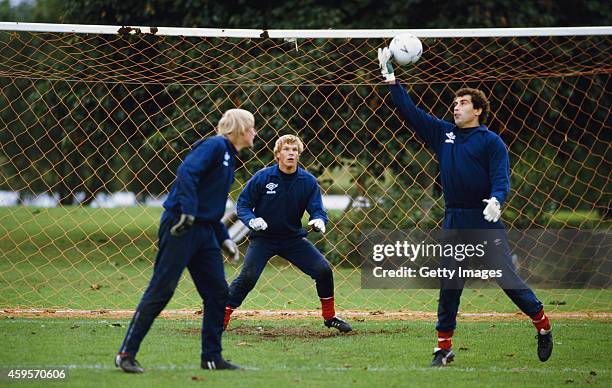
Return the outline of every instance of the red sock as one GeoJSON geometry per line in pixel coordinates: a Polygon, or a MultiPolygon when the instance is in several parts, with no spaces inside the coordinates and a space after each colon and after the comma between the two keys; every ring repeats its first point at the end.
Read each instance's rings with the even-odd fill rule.
{"type": "Polygon", "coordinates": [[[438,348],[443,349],[450,350],[452,346],[452,337],[454,332],[453,330],[445,332],[441,331],[437,331],[438,334],[437,345],[438,348]]]}
{"type": "Polygon", "coordinates": [[[542,329],[546,332],[550,331],[551,327],[548,317],[544,314],[544,309],[542,308],[537,314],[531,317],[533,325],[534,325],[538,333],[540,333],[542,329]]]}
{"type": "Polygon", "coordinates": [[[336,316],[335,315],[334,298],[332,295],[332,297],[324,298],[320,298],[322,309],[322,313],[324,320],[329,320],[336,316]]]}
{"type": "Polygon", "coordinates": [[[225,309],[225,313],[224,317],[223,326],[224,330],[227,329],[231,316],[232,312],[233,314],[234,309],[229,306],[226,306],[225,309]]]}

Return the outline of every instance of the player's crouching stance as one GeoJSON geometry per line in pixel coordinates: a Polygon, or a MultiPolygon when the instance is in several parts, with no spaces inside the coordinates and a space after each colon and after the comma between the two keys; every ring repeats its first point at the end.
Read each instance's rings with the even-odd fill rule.
{"type": "MultiPolygon", "coordinates": [[[[460,89],[455,96],[453,113],[455,124],[440,120],[417,108],[404,88],[396,81],[390,61],[391,55],[388,48],[380,49],[378,55],[382,75],[389,84],[392,99],[402,118],[434,152],[439,162],[441,179],[445,202],[445,216],[443,229],[456,231],[458,236],[469,236],[469,230],[485,230],[499,237],[495,254],[487,257],[496,260],[495,264],[503,268],[503,279],[497,282],[511,300],[531,319],[537,331],[538,344],[537,351],[540,361],[546,361],[551,356],[553,345],[551,326],[541,303],[533,292],[516,273],[511,261],[505,229],[500,220],[501,210],[510,188],[508,152],[501,138],[485,126],[489,108],[489,104],[484,94],[477,89],[460,89]]],[[[455,358],[451,348],[451,340],[456,324],[456,318],[463,286],[463,281],[449,285],[444,279],[441,285],[438,308],[438,320],[436,326],[438,343],[431,366],[444,366],[455,358]]],[[[448,263],[458,263],[452,258],[444,258],[448,263]]]]}
{"type": "Polygon", "coordinates": [[[240,369],[221,357],[221,338],[223,331],[224,308],[227,302],[228,288],[225,278],[221,246],[238,259],[238,247],[230,238],[226,227],[220,221],[224,213],[229,190],[234,179],[234,155],[242,149],[252,147],[255,135],[254,118],[250,112],[240,109],[229,109],[223,116],[217,126],[218,135],[196,142],[178,169],[176,179],[164,204],[165,210],[161,218],[159,230],[159,248],[154,267],[153,275],[129,325],[126,335],[115,361],[116,366],[129,373],[140,373],[144,371],[135,358],[141,343],[156,318],[172,297],[183,270],[187,267],[198,291],[204,302],[202,330],[202,342],[201,365],[202,369],[240,369]]]}
{"type": "Polygon", "coordinates": [[[335,315],[333,275],[330,265],[316,248],[306,238],[307,232],[302,228],[301,219],[306,210],[310,216],[309,224],[316,232],[324,233],[328,219],[322,204],[320,189],[315,177],[298,166],[299,156],[303,151],[304,145],[298,137],[291,135],[283,135],[275,142],[274,155],[278,164],[258,171],[249,181],[239,197],[237,204],[237,213],[241,221],[251,229],[250,241],[241,272],[230,285],[228,302],[225,311],[224,328],[228,326],[232,312],[241,305],[247,295],[254,287],[268,261],[275,255],[283,257],[315,280],[317,292],[321,302],[324,324],[329,328],[334,328],[342,332],[351,332],[352,326],[335,315]]]}

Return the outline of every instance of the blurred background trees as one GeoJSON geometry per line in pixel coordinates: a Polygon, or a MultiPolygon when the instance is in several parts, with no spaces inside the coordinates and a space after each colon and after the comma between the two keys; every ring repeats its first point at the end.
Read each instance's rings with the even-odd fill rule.
{"type": "Polygon", "coordinates": [[[290,29],[346,28],[351,29],[429,28],[532,27],[609,25],[612,17],[612,4],[607,0],[527,0],[518,2],[514,0],[460,0],[456,1],[438,0],[354,0],[350,1],[328,0],[160,0],[0,0],[0,20],[5,21],[89,24],[130,25],[180,27],[290,29]]]}
{"type": "MultiPolygon", "coordinates": [[[[407,227],[423,220],[438,219],[440,192],[431,156],[409,131],[403,131],[374,79],[362,71],[375,62],[371,51],[367,57],[350,46],[325,46],[314,41],[299,44],[312,46],[316,59],[294,72],[287,72],[287,62],[295,53],[279,44],[244,42],[244,48],[214,39],[190,40],[165,40],[149,35],[74,37],[64,45],[48,46],[54,35],[39,34],[22,40],[5,34],[0,40],[0,57],[5,58],[0,79],[0,173],[0,189],[59,192],[63,203],[70,204],[74,192],[85,192],[85,205],[100,191],[130,190],[140,194],[162,194],[173,180],[175,168],[189,145],[204,134],[209,134],[224,110],[238,104],[263,118],[259,135],[265,149],[247,168],[238,169],[238,185],[243,184],[253,171],[271,161],[270,143],[280,129],[294,129],[307,139],[308,152],[302,161],[320,175],[326,192],[370,196],[373,204],[407,227]],[[112,60],[112,65],[93,75],[89,62],[79,62],[70,47],[91,49],[91,59],[112,60]],[[207,52],[207,65],[218,77],[194,74],[193,64],[207,52]],[[281,73],[283,86],[262,83],[261,71],[281,73]],[[41,70],[42,78],[14,77],[21,65],[41,70]],[[322,80],[322,85],[302,85],[298,78],[308,79],[309,74],[322,80]],[[34,49],[38,51],[22,61],[15,53],[26,53],[34,49]],[[338,177],[344,174],[352,177],[342,188],[338,177]],[[126,83],[129,70],[141,78],[126,83]],[[221,70],[232,62],[231,75],[221,70]],[[94,48],[106,45],[107,51],[96,53],[94,48]],[[173,75],[163,78],[170,65],[173,75]],[[330,82],[330,75],[341,83],[330,82]]],[[[610,1],[536,1],[492,0],[470,1],[412,0],[398,1],[382,0],[218,1],[176,0],[0,0],[0,21],[148,26],[276,29],[376,29],[583,26],[611,25],[612,7],[610,1]]],[[[514,196],[507,215],[517,227],[546,222],[546,213],[559,209],[597,211],[604,217],[610,212],[609,183],[609,157],[610,131],[604,131],[609,112],[593,105],[592,95],[601,95],[609,106],[608,73],[567,81],[534,79],[516,84],[502,80],[483,84],[503,102],[494,104],[495,116],[490,128],[497,130],[511,147],[514,196]],[[527,132],[534,132],[533,122],[539,122],[535,142],[527,132]]],[[[420,98],[419,103],[441,118],[449,111],[443,100],[451,98],[448,82],[463,82],[461,73],[450,73],[444,84],[431,79],[414,84],[412,90],[420,98]]],[[[555,54],[554,49],[523,46],[515,49],[535,57],[555,54]]],[[[453,64],[452,52],[438,49],[440,64],[453,64]]],[[[585,65],[597,52],[579,51],[585,65]]],[[[434,62],[421,70],[445,73],[434,62]]],[[[477,55],[481,57],[490,54],[485,47],[477,55]]]]}

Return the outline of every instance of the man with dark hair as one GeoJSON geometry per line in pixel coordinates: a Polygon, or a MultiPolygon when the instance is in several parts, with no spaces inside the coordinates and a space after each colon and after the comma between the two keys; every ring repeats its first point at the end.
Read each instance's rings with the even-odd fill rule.
{"type": "Polygon", "coordinates": [[[487,124],[490,110],[490,104],[486,96],[481,90],[472,88],[463,88],[458,90],[455,94],[455,99],[465,96],[470,96],[472,104],[475,109],[482,109],[482,110],[479,116],[479,124],[483,125],[487,124]]]}
{"type": "MultiPolygon", "coordinates": [[[[389,85],[393,102],[402,118],[433,151],[438,159],[445,204],[445,215],[443,229],[457,231],[456,236],[470,236],[470,230],[478,230],[477,234],[484,236],[495,236],[491,250],[493,254],[486,257],[495,263],[486,263],[503,269],[503,279],[496,279],[506,294],[532,321],[537,330],[538,346],[537,350],[539,359],[544,362],[551,356],[553,346],[551,326],[541,303],[530,288],[518,277],[512,264],[504,226],[500,220],[502,206],[507,198],[510,187],[508,152],[501,138],[484,126],[489,112],[489,103],[482,91],[468,88],[459,90],[456,94],[453,105],[454,124],[434,117],[417,108],[405,89],[396,81],[390,61],[391,54],[388,48],[378,49],[378,57],[383,77],[389,85]]],[[[456,326],[456,318],[464,281],[450,283],[442,277],[438,308],[438,320],[436,326],[438,340],[431,366],[444,366],[455,358],[451,348],[451,339],[456,326]]],[[[442,265],[457,265],[458,258],[444,257],[442,265]]]]}

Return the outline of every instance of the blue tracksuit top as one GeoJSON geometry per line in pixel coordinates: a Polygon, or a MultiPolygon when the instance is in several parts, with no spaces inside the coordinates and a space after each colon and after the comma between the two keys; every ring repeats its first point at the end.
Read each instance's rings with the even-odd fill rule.
{"type": "Polygon", "coordinates": [[[501,138],[496,134],[483,125],[473,128],[459,128],[454,124],[434,117],[417,108],[405,89],[397,82],[390,86],[392,99],[402,118],[416,133],[436,155],[440,166],[440,172],[446,208],[484,208],[486,204],[481,201],[493,196],[497,198],[500,204],[504,203],[510,190],[509,167],[509,159],[507,150],[501,138]]]}
{"type": "Polygon", "coordinates": [[[236,150],[229,140],[222,136],[213,136],[196,142],[177,170],[176,179],[172,186],[168,197],[163,205],[166,210],[179,214],[183,213],[196,216],[196,222],[210,223],[215,229],[217,236],[221,242],[229,237],[226,227],[220,221],[224,214],[229,191],[234,179],[234,161],[236,150]]]}
{"type": "Polygon", "coordinates": [[[261,217],[266,221],[268,228],[264,231],[251,231],[251,237],[260,237],[278,239],[287,239],[306,236],[307,232],[302,226],[301,221],[304,211],[308,212],[311,220],[318,218],[328,222],[327,214],[323,207],[319,184],[314,176],[298,166],[297,170],[294,174],[288,175],[281,172],[279,166],[275,165],[260,170],[251,178],[237,200],[237,213],[240,220],[246,225],[254,218],[261,217]]]}

